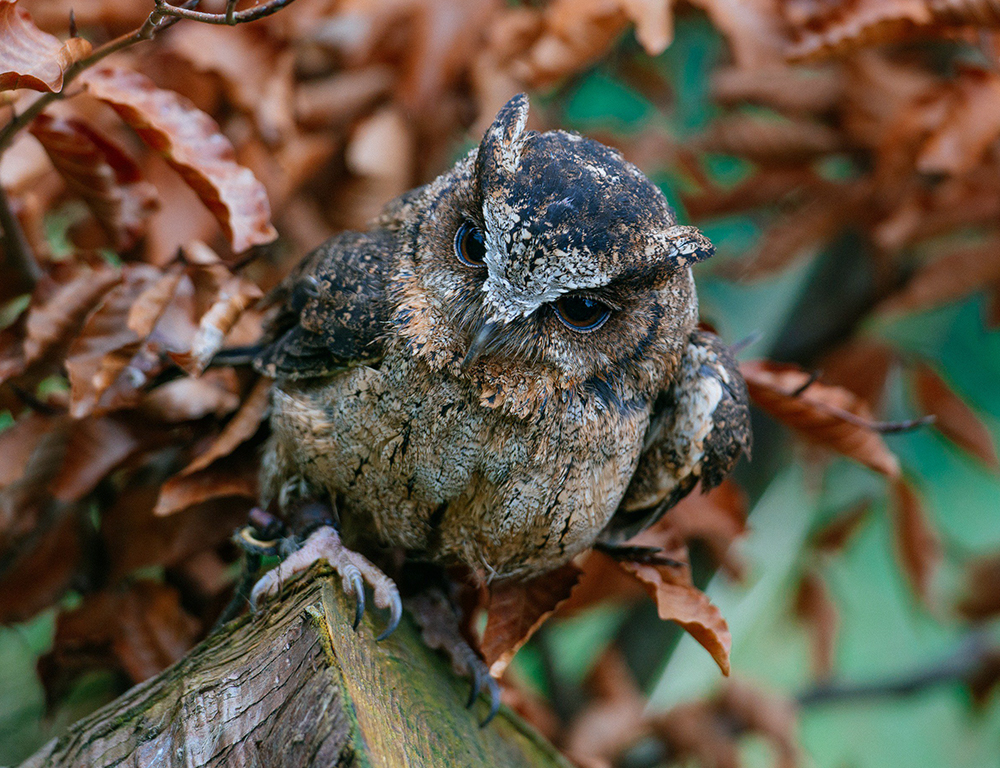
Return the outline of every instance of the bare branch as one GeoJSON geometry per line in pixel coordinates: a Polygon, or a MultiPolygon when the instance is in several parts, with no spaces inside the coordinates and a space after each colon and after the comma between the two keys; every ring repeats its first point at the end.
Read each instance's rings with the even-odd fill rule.
{"type": "Polygon", "coordinates": [[[157,7],[157,12],[163,15],[220,25],[232,25],[254,21],[273,14],[290,4],[295,0],[271,0],[255,8],[235,12],[235,2],[227,2],[226,12],[218,14],[188,10],[181,6],[173,6],[164,0],[155,0],[157,7]]]}

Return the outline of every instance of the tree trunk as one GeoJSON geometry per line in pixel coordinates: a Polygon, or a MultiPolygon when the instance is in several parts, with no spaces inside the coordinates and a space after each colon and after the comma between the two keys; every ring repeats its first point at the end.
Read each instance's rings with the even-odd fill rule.
{"type": "Polygon", "coordinates": [[[485,729],[478,726],[487,706],[481,699],[472,711],[465,708],[470,682],[455,675],[444,658],[424,646],[415,627],[406,617],[392,637],[376,644],[371,610],[356,633],[349,625],[353,612],[336,576],[326,574],[294,584],[285,597],[254,616],[232,622],[199,645],[178,663],[81,721],[22,764],[22,768],[49,766],[267,766],[464,766],[569,768],[569,764],[535,732],[506,708],[485,729]]]}

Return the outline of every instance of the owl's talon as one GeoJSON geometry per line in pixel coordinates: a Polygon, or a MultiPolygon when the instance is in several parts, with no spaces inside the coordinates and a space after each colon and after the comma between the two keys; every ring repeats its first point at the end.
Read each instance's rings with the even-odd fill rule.
{"type": "Polygon", "coordinates": [[[276,594],[286,582],[306,571],[319,560],[324,560],[341,575],[344,591],[355,598],[354,629],[358,627],[364,615],[366,605],[364,581],[370,583],[374,589],[376,606],[390,610],[389,626],[377,639],[382,639],[395,629],[401,617],[402,608],[397,587],[394,582],[375,565],[362,555],[347,548],[343,543],[337,531],[332,526],[321,526],[310,535],[302,546],[259,580],[252,590],[250,600],[255,611],[261,600],[276,594]]]}
{"type": "MultiPolygon", "coordinates": [[[[397,628],[401,620],[402,614],[402,603],[397,591],[387,597],[388,607],[390,612],[389,619],[385,628],[376,638],[376,641],[382,641],[391,635],[397,628]]],[[[380,604],[376,595],[376,603],[381,607],[387,607],[380,604]]]]}
{"type": "Polygon", "coordinates": [[[430,647],[444,652],[450,658],[455,673],[471,677],[471,691],[465,707],[471,709],[482,693],[487,693],[491,705],[486,718],[480,723],[481,727],[487,725],[496,715],[500,707],[500,686],[490,673],[484,660],[462,635],[456,609],[441,590],[430,589],[407,598],[407,608],[421,630],[424,641],[430,647]]]}
{"type": "Polygon", "coordinates": [[[487,673],[486,682],[487,693],[490,699],[490,709],[486,717],[480,724],[481,729],[486,727],[499,712],[501,704],[501,692],[499,684],[495,678],[487,673]]]}
{"type": "Polygon", "coordinates": [[[363,580],[359,572],[354,573],[349,581],[345,577],[344,584],[345,592],[353,593],[355,604],[355,616],[352,625],[353,630],[357,630],[363,618],[366,607],[366,598],[363,580]]]}

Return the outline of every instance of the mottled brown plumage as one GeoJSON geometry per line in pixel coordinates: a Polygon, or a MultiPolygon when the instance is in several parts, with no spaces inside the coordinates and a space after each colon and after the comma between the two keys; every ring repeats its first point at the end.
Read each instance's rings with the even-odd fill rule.
{"type": "Polygon", "coordinates": [[[442,565],[461,564],[483,579],[531,577],[556,568],[599,541],[613,546],[652,523],[699,481],[706,487],[719,483],[750,444],[745,384],[725,346],[713,335],[696,330],[697,302],[690,266],[713,252],[710,243],[692,227],[678,226],[661,192],[615,151],[572,133],[526,131],[527,98],[519,95],[502,109],[480,145],[441,178],[392,202],[366,233],[343,233],[312,253],[285,284],[269,345],[257,361],[259,369],[276,380],[263,479],[266,498],[286,507],[313,497],[334,502],[343,539],[361,552],[387,546],[442,565]]]}

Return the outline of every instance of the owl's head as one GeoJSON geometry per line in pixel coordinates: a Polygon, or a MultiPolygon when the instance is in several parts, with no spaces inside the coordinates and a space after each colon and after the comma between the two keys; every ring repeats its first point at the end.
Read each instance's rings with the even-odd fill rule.
{"type": "Polygon", "coordinates": [[[421,344],[474,380],[513,378],[521,383],[544,378],[546,390],[577,390],[605,398],[636,398],[650,395],[672,376],[684,344],[697,319],[697,304],[690,266],[713,253],[710,242],[692,227],[678,225],[661,191],[617,152],[597,142],[563,131],[540,133],[525,130],[529,102],[524,94],[512,98],[501,110],[477,149],[422,192],[419,228],[413,256],[413,279],[422,293],[419,304],[426,313],[419,326],[428,331],[421,344]]]}

